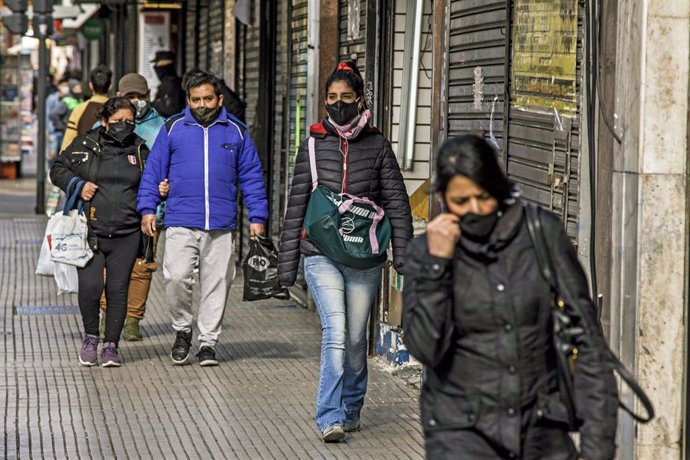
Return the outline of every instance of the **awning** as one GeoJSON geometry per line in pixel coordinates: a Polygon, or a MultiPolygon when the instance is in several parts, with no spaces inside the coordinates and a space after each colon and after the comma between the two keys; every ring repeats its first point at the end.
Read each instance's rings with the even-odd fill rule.
{"type": "MultiPolygon", "coordinates": [[[[78,6],[80,11],[75,18],[66,18],[62,20],[62,25],[63,29],[70,29],[77,30],[81,28],[85,22],[93,16],[97,12],[101,5],[100,4],[86,3],[80,3],[78,6]]],[[[73,6],[68,8],[74,8],[73,6]]]]}

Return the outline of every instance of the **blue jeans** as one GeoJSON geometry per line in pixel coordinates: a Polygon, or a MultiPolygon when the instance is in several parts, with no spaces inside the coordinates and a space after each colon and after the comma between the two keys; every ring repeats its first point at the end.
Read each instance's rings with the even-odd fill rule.
{"type": "Polygon", "coordinates": [[[321,360],[315,419],[318,428],[322,431],[330,425],[352,423],[359,420],[359,414],[364,402],[367,385],[367,324],[371,309],[377,297],[381,278],[381,267],[365,270],[354,269],[339,264],[324,256],[311,256],[304,259],[305,276],[320,316],[322,331],[321,360]]]}

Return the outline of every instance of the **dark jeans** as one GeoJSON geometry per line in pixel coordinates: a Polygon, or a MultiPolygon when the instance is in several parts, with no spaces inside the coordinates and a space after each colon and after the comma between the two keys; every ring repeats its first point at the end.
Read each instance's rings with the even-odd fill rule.
{"type": "Polygon", "coordinates": [[[84,268],[78,269],[79,290],[78,297],[85,333],[98,336],[100,304],[100,299],[104,286],[103,272],[106,268],[105,288],[107,304],[105,340],[118,343],[127,311],[127,296],[131,272],[139,250],[141,234],[139,229],[130,235],[122,237],[106,238],[98,237],[98,250],[94,251],[94,256],[84,268]]]}

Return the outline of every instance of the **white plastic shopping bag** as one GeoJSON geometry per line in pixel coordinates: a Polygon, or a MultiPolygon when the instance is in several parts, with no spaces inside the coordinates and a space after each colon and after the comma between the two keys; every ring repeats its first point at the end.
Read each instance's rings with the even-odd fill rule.
{"type": "Polygon", "coordinates": [[[58,289],[58,294],[77,293],[78,291],[78,279],[77,266],[60,263],[54,263],[54,276],[58,289]]]}
{"type": "Polygon", "coordinates": [[[82,267],[92,258],[93,253],[88,244],[88,225],[83,210],[83,201],[78,198],[83,182],[73,177],[67,188],[67,199],[63,211],[53,215],[48,222],[46,236],[50,250],[52,262],[82,267]],[[72,209],[76,202],[78,209],[72,209]]]}
{"type": "Polygon", "coordinates": [[[51,258],[50,246],[46,235],[44,235],[43,240],[41,245],[36,267],[35,274],[39,275],[48,276],[54,276],[54,263],[51,258]]]}

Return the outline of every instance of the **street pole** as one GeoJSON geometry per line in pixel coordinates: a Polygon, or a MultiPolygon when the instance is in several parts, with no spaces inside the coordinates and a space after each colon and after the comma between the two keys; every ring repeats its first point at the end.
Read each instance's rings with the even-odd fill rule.
{"type": "Polygon", "coordinates": [[[45,174],[46,152],[46,98],[47,54],[46,40],[47,32],[47,26],[44,22],[39,20],[39,27],[34,30],[39,40],[39,55],[38,96],[37,107],[38,125],[37,148],[37,186],[36,205],[35,210],[36,214],[41,214],[45,213],[45,174]]]}

